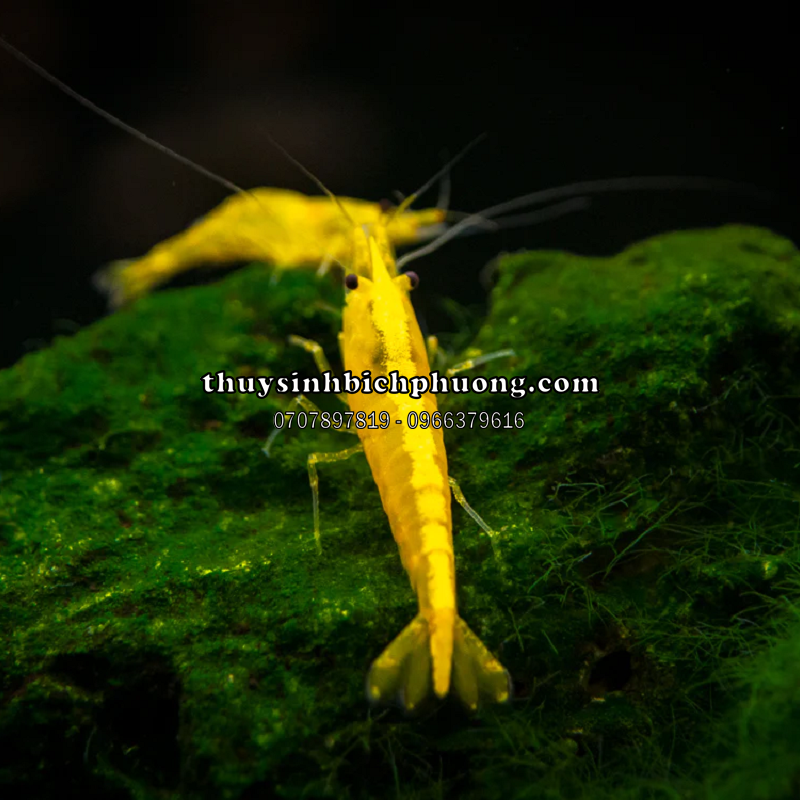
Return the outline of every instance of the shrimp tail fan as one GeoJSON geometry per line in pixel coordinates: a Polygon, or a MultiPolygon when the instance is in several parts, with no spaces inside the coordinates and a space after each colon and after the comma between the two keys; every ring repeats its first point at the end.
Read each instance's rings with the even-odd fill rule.
{"type": "Polygon", "coordinates": [[[373,704],[397,703],[407,711],[412,711],[433,694],[440,698],[447,694],[451,685],[456,696],[470,710],[476,710],[482,702],[502,703],[511,698],[511,682],[507,672],[460,617],[456,617],[452,629],[452,674],[449,665],[433,664],[432,649],[437,652],[436,642],[431,643],[431,628],[437,629],[421,613],[413,620],[373,663],[367,678],[367,698],[373,704]],[[444,686],[434,667],[446,674],[444,686]]]}
{"type": "Polygon", "coordinates": [[[112,310],[120,308],[149,293],[157,286],[165,281],[169,276],[160,274],[157,270],[145,270],[140,259],[127,259],[112,262],[95,273],[92,278],[92,282],[96,289],[108,297],[108,307],[112,310]]]}

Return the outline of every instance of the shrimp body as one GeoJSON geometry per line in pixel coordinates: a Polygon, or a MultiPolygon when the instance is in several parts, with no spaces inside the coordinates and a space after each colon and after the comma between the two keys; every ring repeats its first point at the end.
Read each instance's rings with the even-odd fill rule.
{"type": "MultiPolygon", "coordinates": [[[[158,244],[141,258],[114,262],[98,274],[96,282],[108,295],[112,307],[123,305],[145,294],[175,275],[201,264],[217,265],[240,260],[265,260],[280,267],[311,266],[349,260],[352,243],[351,224],[331,197],[309,196],[294,191],[270,188],[260,188],[232,196],[184,231],[158,244]]],[[[395,245],[410,244],[433,235],[440,230],[446,213],[436,209],[418,211],[404,211],[393,218],[387,228],[387,234],[395,245]]],[[[338,201],[356,224],[370,224],[377,221],[383,212],[380,204],[351,198],[342,198],[338,201]]]]}
{"type": "MultiPolygon", "coordinates": [[[[509,697],[509,675],[457,615],[450,492],[446,454],[442,429],[408,427],[408,414],[437,411],[436,395],[424,392],[417,400],[406,394],[359,393],[347,395],[351,411],[370,413],[389,412],[390,422],[388,429],[357,429],[405,568],[418,599],[419,614],[374,663],[368,678],[368,695],[372,701],[385,701],[399,694],[404,707],[412,709],[432,690],[439,698],[446,696],[452,683],[458,695],[471,709],[477,707],[480,696],[500,703],[509,697]]],[[[357,287],[349,292],[343,316],[342,350],[345,368],[356,375],[370,370],[372,379],[394,373],[407,378],[431,373],[425,346],[409,297],[412,284],[409,275],[398,275],[385,227],[380,221],[367,230],[357,230],[355,242],[357,287]]]]}

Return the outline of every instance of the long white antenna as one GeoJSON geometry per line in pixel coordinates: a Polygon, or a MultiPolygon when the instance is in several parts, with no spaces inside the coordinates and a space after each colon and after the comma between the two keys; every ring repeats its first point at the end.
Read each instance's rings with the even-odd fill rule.
{"type": "Polygon", "coordinates": [[[0,36],[0,45],[13,56],[60,90],[83,106],[101,117],[113,125],[131,135],[146,144],[165,154],[229,190],[236,193],[241,193],[246,191],[236,184],[186,157],[148,136],[142,132],[101,108],[50,73],[0,36]]]}
{"type": "MultiPolygon", "coordinates": [[[[720,191],[736,191],[753,196],[767,203],[776,199],[771,192],[748,184],[730,180],[695,176],[641,176],[583,181],[529,193],[490,207],[462,219],[455,225],[425,245],[402,256],[397,262],[398,271],[413,260],[433,252],[448,241],[476,227],[493,227],[486,224],[487,220],[492,220],[505,213],[566,198],[583,199],[583,204],[571,206],[569,202],[557,204],[542,210],[542,219],[551,218],[586,206],[585,199],[576,196],[618,191],[662,190],[666,189],[720,191]]],[[[539,221],[539,212],[533,212],[525,217],[533,222],[539,221]]]]}

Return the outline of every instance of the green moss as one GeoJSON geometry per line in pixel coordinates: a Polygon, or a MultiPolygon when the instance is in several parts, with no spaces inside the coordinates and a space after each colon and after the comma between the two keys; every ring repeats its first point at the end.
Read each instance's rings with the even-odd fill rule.
{"type": "Polygon", "coordinates": [[[322,431],[284,432],[267,459],[260,450],[286,398],[204,394],[200,376],[222,370],[239,375],[316,374],[309,354],[285,344],[290,332],[318,340],[334,354],[341,289],[289,271],[275,287],[260,267],[243,271],[212,287],[162,292],[24,360],[0,375],[0,688],[0,784],[40,794],[73,790],[88,798],[313,797],[785,797],[799,785],[791,748],[800,728],[793,678],[797,658],[798,540],[800,258],[791,243],[759,229],[730,227],[656,237],[605,260],[550,252],[503,257],[490,311],[473,345],[484,352],[513,347],[516,357],[489,362],[472,375],[596,376],[601,392],[596,394],[453,395],[441,399],[441,411],[524,413],[524,428],[448,430],[450,468],[472,505],[497,531],[500,561],[477,526],[456,505],[454,519],[460,607],[465,618],[510,670],[517,688],[514,703],[469,718],[449,702],[414,720],[392,710],[368,713],[362,686],[370,662],[413,616],[415,604],[367,466],[358,458],[320,468],[323,555],[315,555],[305,461],[308,452],[348,447],[349,437],[322,431]]]}

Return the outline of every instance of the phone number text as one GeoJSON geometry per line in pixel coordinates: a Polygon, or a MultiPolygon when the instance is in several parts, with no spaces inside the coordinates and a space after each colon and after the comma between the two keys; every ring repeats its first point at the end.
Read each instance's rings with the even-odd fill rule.
{"type": "MultiPolygon", "coordinates": [[[[412,412],[408,413],[405,419],[396,419],[393,424],[404,425],[411,429],[477,429],[519,429],[524,427],[524,416],[522,412],[443,412],[412,412]]],[[[364,411],[355,412],[277,411],[274,416],[274,427],[278,429],[287,428],[355,429],[359,430],[370,429],[388,429],[392,423],[390,415],[387,411],[365,413],[364,411]]]]}

